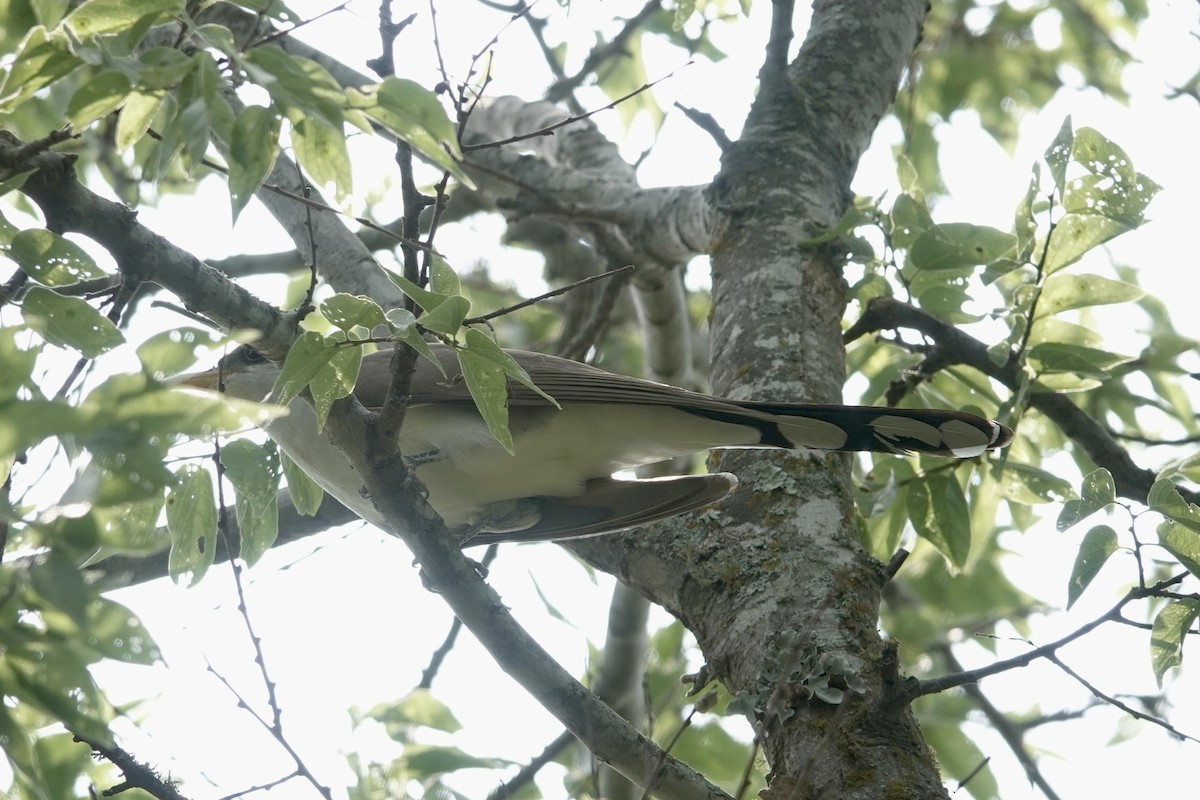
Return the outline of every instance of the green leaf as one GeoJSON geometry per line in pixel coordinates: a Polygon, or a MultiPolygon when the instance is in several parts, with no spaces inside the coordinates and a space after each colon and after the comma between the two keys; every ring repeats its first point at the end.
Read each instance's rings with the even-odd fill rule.
{"type": "Polygon", "coordinates": [[[247,439],[237,439],[226,444],[221,448],[220,459],[225,471],[225,475],[237,492],[255,507],[264,508],[274,501],[279,484],[281,469],[277,447],[272,443],[261,445],[247,439]]]}
{"type": "Polygon", "coordinates": [[[419,286],[400,274],[389,270],[384,270],[387,276],[405,295],[411,299],[427,313],[434,310],[452,296],[451,294],[437,292],[419,286]]]}
{"type": "Polygon", "coordinates": [[[493,436],[510,454],[514,453],[512,436],[508,427],[507,384],[507,377],[502,369],[491,359],[464,350],[459,352],[459,358],[464,380],[476,406],[493,436]]]}
{"type": "Polygon", "coordinates": [[[1042,317],[1035,321],[1030,332],[1029,345],[1033,346],[1046,343],[1075,345],[1085,347],[1091,347],[1103,342],[1103,336],[1091,328],[1054,317],[1042,317]]]}
{"type": "Polygon", "coordinates": [[[1103,243],[1130,230],[1129,226],[1117,221],[1097,215],[1071,213],[1064,216],[1056,223],[1042,267],[1045,274],[1052,274],[1076,262],[1086,253],[1103,243]]]}
{"type": "Polygon", "coordinates": [[[317,418],[318,429],[323,430],[329,413],[334,402],[351,394],[358,378],[363,353],[360,346],[339,347],[326,366],[314,375],[309,385],[317,418]]]}
{"type": "Polygon", "coordinates": [[[1147,504],[1149,508],[1179,523],[1200,534],[1200,508],[1184,500],[1175,485],[1169,480],[1158,478],[1152,486],[1147,498],[1147,504]]]}
{"type": "Polygon", "coordinates": [[[118,553],[146,555],[163,550],[165,540],[158,527],[159,518],[164,506],[164,498],[160,495],[146,500],[105,507],[95,507],[92,512],[98,523],[99,543],[106,554],[118,553]]]}
{"type": "Polygon", "coordinates": [[[204,329],[184,326],[160,332],[149,338],[137,348],[137,355],[144,369],[157,380],[163,380],[179,373],[195,364],[197,350],[214,347],[222,340],[211,331],[204,329]]]}
{"type": "Polygon", "coordinates": [[[596,83],[611,101],[622,100],[615,106],[626,129],[633,125],[638,115],[645,113],[654,131],[661,129],[665,114],[652,92],[637,91],[649,83],[643,52],[643,30],[635,29],[621,44],[621,57],[603,60],[596,72],[596,83]]]}
{"type": "Polygon", "coordinates": [[[925,204],[906,193],[897,197],[890,214],[892,244],[898,248],[906,248],[911,246],[921,234],[936,227],[925,204]]]}
{"type": "Polygon", "coordinates": [[[462,326],[463,321],[470,312],[470,302],[463,296],[452,296],[432,310],[421,315],[417,321],[419,325],[431,331],[455,337],[462,326]]]}
{"type": "Polygon", "coordinates": [[[1156,527],[1160,545],[1175,557],[1186,570],[1196,576],[1200,577],[1200,534],[1194,529],[1173,519],[1166,519],[1156,527]]]}
{"type": "Polygon", "coordinates": [[[299,514],[306,516],[312,516],[317,513],[324,499],[324,490],[287,455],[281,453],[282,467],[288,490],[294,506],[299,514]]]}
{"type": "Polygon", "coordinates": [[[89,593],[84,584],[82,576],[70,559],[52,550],[45,559],[31,568],[29,576],[32,588],[52,607],[62,612],[77,626],[81,628],[86,625],[86,607],[89,600],[89,593]]]}
{"type": "Polygon", "coordinates": [[[1200,613],[1200,603],[1195,600],[1173,600],[1162,608],[1156,616],[1153,623],[1150,642],[1151,648],[1151,665],[1159,687],[1167,670],[1181,665],[1183,656],[1183,644],[1187,633],[1200,613]]]}
{"type": "Polygon", "coordinates": [[[77,89],[68,104],[67,110],[68,118],[75,130],[81,130],[93,122],[104,117],[113,112],[120,106],[130,92],[131,86],[129,79],[125,74],[115,70],[106,70],[93,77],[77,89]]]}
{"type": "Polygon", "coordinates": [[[352,170],[343,130],[318,117],[289,114],[292,124],[291,136],[292,144],[297,160],[316,185],[334,184],[336,197],[343,198],[352,191],[352,170]]]}
{"type": "Polygon", "coordinates": [[[1061,197],[1065,190],[1067,167],[1070,161],[1074,144],[1074,137],[1071,117],[1067,115],[1055,139],[1047,150],[1044,156],[1059,196],[1061,197]]]}
{"type": "Polygon", "coordinates": [[[336,127],[341,127],[344,117],[342,107],[346,100],[344,91],[327,70],[311,60],[290,54],[277,47],[254,47],[244,54],[242,63],[250,77],[267,91],[276,106],[290,110],[295,109],[317,117],[336,127]]]}
{"type": "Polygon", "coordinates": [[[438,166],[450,173],[468,188],[474,188],[474,184],[456,160],[462,157],[455,129],[436,95],[432,92],[414,81],[389,76],[378,84],[361,90],[351,89],[345,94],[350,108],[363,111],[438,166]]]}
{"type": "Polygon", "coordinates": [[[1042,289],[1036,311],[1037,317],[1050,316],[1067,310],[1099,305],[1129,302],[1140,299],[1144,293],[1137,286],[1091,274],[1056,274],[1047,279],[1042,289]]]}
{"type": "Polygon", "coordinates": [[[273,389],[272,396],[279,404],[288,405],[302,391],[321,370],[326,368],[336,354],[337,348],[333,340],[313,331],[309,331],[302,334],[293,344],[289,351],[273,389]]]}
{"type": "Polygon", "coordinates": [[[339,293],[323,301],[320,306],[321,313],[329,323],[347,333],[357,326],[365,327],[368,331],[386,322],[383,311],[377,303],[368,297],[339,293]]]}
{"type": "Polygon", "coordinates": [[[194,71],[198,62],[180,50],[166,47],[151,47],[142,52],[139,57],[141,68],[138,72],[138,89],[152,93],[156,90],[167,90],[177,88],[184,79],[194,71]]]}
{"type": "Polygon", "coordinates": [[[239,493],[235,499],[235,510],[239,528],[239,554],[248,566],[253,566],[274,544],[278,535],[278,513],[277,496],[273,493],[269,502],[264,506],[259,506],[239,493]]]}
{"type": "Polygon", "coordinates": [[[505,352],[498,344],[487,335],[476,329],[468,329],[465,336],[466,347],[459,351],[460,356],[467,354],[472,358],[478,358],[488,360],[502,370],[506,376],[520,383],[538,394],[555,407],[560,408],[556,400],[534,384],[528,374],[509,353],[505,352]]]}
{"type": "Polygon", "coordinates": [[[123,343],[124,337],[112,322],[80,298],[67,297],[41,287],[32,287],[22,300],[21,307],[26,323],[41,334],[51,344],[75,349],[88,358],[94,358],[123,343]]]}
{"type": "Polygon", "coordinates": [[[29,30],[19,47],[15,59],[0,85],[0,111],[10,111],[42,89],[70,74],[85,63],[72,52],[69,38],[59,30],[49,33],[40,25],[29,30]]]}
{"type": "Polygon", "coordinates": [[[1133,360],[1133,357],[1117,354],[1102,350],[1070,344],[1050,343],[1041,343],[1030,348],[1026,356],[1032,368],[1039,373],[1068,372],[1102,381],[1109,379],[1111,370],[1115,367],[1133,360]]]}
{"type": "Polygon", "coordinates": [[[86,604],[86,619],[81,628],[87,639],[88,645],[103,657],[127,663],[150,665],[161,660],[161,654],[151,635],[136,615],[123,605],[103,597],[95,597],[86,604]]]}
{"type": "Polygon", "coordinates": [[[994,228],[963,223],[945,223],[921,232],[909,248],[908,255],[911,262],[916,268],[934,270],[955,269],[987,264],[1013,251],[1017,244],[1017,238],[1013,235],[994,228]]]}
{"type": "Polygon", "coordinates": [[[6,649],[4,662],[0,662],[0,685],[5,685],[5,694],[41,710],[64,723],[68,728],[86,737],[97,737],[99,741],[112,743],[112,736],[105,723],[112,713],[81,660],[78,651],[72,648],[47,646],[45,642],[36,642],[33,647],[13,647],[6,649]]]}
{"type": "Polygon", "coordinates": [[[997,488],[1001,495],[1011,500],[1028,505],[1047,503],[1060,503],[1075,496],[1070,482],[1035,466],[1019,463],[1010,460],[994,471],[997,476],[997,488]]]}
{"type": "Polygon", "coordinates": [[[1119,549],[1117,535],[1113,529],[1106,525],[1099,525],[1090,529],[1081,542],[1069,580],[1067,609],[1070,609],[1099,572],[1110,556],[1119,549]]]}
{"type": "Polygon", "coordinates": [[[462,726],[448,707],[426,690],[416,689],[397,702],[377,705],[366,716],[387,726],[419,726],[449,733],[461,731],[462,726]]]}
{"type": "Polygon", "coordinates": [[[931,543],[949,559],[959,569],[966,564],[971,548],[970,514],[962,490],[958,482],[944,475],[934,474],[910,486],[907,498],[907,510],[916,532],[931,543]]]}
{"type": "Polygon", "coordinates": [[[80,39],[98,35],[120,33],[144,18],[150,16],[157,18],[165,14],[175,15],[183,11],[184,0],[87,0],[66,17],[64,22],[80,39]]]}
{"type": "Polygon", "coordinates": [[[127,97],[119,113],[115,136],[115,143],[118,154],[122,154],[130,147],[142,139],[163,102],[164,96],[162,92],[145,92],[134,89],[127,97]]]}
{"type": "Polygon", "coordinates": [[[431,262],[429,272],[429,287],[432,292],[445,296],[452,296],[461,294],[461,282],[456,272],[443,257],[433,253],[430,258],[431,262]]]}
{"type": "Polygon", "coordinates": [[[18,232],[12,239],[8,255],[30,277],[46,286],[57,287],[72,285],[81,281],[100,278],[107,275],[85,251],[73,242],[45,229],[29,229],[18,232]]]}
{"type": "Polygon", "coordinates": [[[173,540],[168,560],[168,572],[175,583],[186,577],[190,587],[201,580],[214,559],[217,528],[217,510],[212,478],[208,472],[195,465],[186,465],[177,473],[175,485],[169,490],[166,502],[167,526],[173,540]]]}
{"type": "Polygon", "coordinates": [[[503,760],[492,758],[484,758],[472,756],[454,747],[417,744],[410,743],[405,746],[401,760],[406,764],[408,773],[413,778],[419,780],[434,776],[466,769],[493,769],[506,765],[503,760]]]}
{"type": "Polygon", "coordinates": [[[233,218],[235,222],[243,209],[260,186],[274,165],[279,149],[280,117],[271,109],[260,106],[248,106],[238,115],[233,128],[229,157],[229,190],[231,199],[233,218]]]}
{"type": "Polygon", "coordinates": [[[1098,468],[1083,478],[1079,500],[1069,500],[1064,503],[1056,524],[1059,531],[1064,531],[1096,512],[1104,508],[1115,501],[1115,485],[1109,471],[1104,468],[1098,468]]]}
{"type": "Polygon", "coordinates": [[[234,505],[238,518],[238,531],[241,542],[239,555],[252,567],[274,544],[280,530],[277,495],[282,471],[280,463],[280,451],[273,441],[260,445],[246,439],[238,439],[221,448],[221,463],[224,473],[238,494],[234,505]]]}

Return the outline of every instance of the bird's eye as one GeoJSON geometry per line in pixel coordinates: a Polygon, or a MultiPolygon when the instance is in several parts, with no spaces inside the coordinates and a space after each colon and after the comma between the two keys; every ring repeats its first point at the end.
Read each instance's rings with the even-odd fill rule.
{"type": "Polygon", "coordinates": [[[249,347],[245,347],[243,353],[243,358],[246,363],[252,365],[265,363],[267,359],[258,351],[249,347]]]}

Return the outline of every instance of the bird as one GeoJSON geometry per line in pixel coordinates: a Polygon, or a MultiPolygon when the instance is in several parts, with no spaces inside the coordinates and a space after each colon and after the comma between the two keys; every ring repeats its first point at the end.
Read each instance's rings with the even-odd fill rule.
{"type": "MultiPolygon", "coordinates": [[[[455,348],[437,342],[429,346],[442,368],[420,358],[411,379],[411,396],[397,444],[426,488],[428,502],[464,547],[502,542],[561,540],[619,532],[701,508],[723,498],[737,486],[736,477],[726,472],[651,479],[614,478],[616,472],[716,448],[779,448],[824,451],[867,451],[972,458],[1009,444],[1014,432],[1004,424],[961,411],[735,400],[617,374],[568,359],[520,350],[505,350],[557,404],[514,380],[507,383],[511,454],[491,434],[461,377],[455,348]]],[[[273,417],[262,426],[283,451],[326,491],[366,521],[389,530],[350,463],[319,427],[311,404],[298,396],[288,406],[288,414],[273,417]]],[[[228,353],[215,368],[179,378],[183,385],[223,391],[241,400],[270,401],[282,368],[247,344],[228,353]]],[[[381,407],[391,377],[390,350],[364,355],[353,394],[368,410],[381,407]]]]}

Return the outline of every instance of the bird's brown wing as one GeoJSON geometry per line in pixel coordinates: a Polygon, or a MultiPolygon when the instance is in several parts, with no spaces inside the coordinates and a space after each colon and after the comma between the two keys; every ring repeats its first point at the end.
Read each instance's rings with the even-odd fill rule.
{"type": "Polygon", "coordinates": [[[633,528],[688,512],[720,500],[738,484],[736,478],[727,472],[666,478],[625,481],[605,478],[589,481],[581,495],[565,498],[543,497],[535,498],[540,514],[538,522],[528,528],[516,531],[480,532],[462,543],[464,547],[502,542],[525,542],[563,540],[596,536],[633,528]]]}
{"type": "MultiPolygon", "coordinates": [[[[731,400],[604,371],[575,361],[527,351],[508,350],[537,386],[560,403],[631,403],[672,407],[720,422],[751,426],[760,430],[760,446],[801,447],[831,450],[918,451],[953,456],[974,456],[989,448],[1002,447],[1011,440],[1012,431],[996,422],[957,410],[892,408],[731,400]]],[[[473,404],[453,350],[444,345],[431,345],[446,375],[425,359],[419,359],[412,383],[411,404],[473,404]]],[[[365,369],[355,392],[368,407],[381,405],[387,385],[389,370],[365,369]]],[[[548,402],[540,395],[516,381],[508,381],[509,407],[549,407],[548,402]]],[[[388,351],[365,356],[365,360],[391,358],[388,351]]]]}

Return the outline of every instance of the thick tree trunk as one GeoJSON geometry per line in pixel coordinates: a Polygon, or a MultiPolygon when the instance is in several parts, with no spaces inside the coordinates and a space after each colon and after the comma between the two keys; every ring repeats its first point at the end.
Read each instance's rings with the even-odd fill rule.
{"type": "MultiPolygon", "coordinates": [[[[858,544],[847,456],[726,451],[715,466],[738,474],[742,487],[704,524],[676,525],[650,556],[644,537],[622,553],[604,543],[585,543],[587,552],[679,615],[696,635],[713,672],[753,710],[771,769],[771,788],[786,797],[945,797],[937,768],[907,706],[888,702],[897,676],[895,653],[884,646],[875,628],[884,571],[858,544]],[[840,706],[811,693],[851,685],[840,706]],[[687,570],[678,570],[670,554],[686,554],[687,570]]],[[[778,3],[760,90],[742,136],[725,155],[721,172],[709,191],[714,208],[713,388],[719,393],[750,398],[839,402],[845,374],[840,324],[845,295],[836,252],[801,245],[838,220],[850,200],[850,181],[871,134],[889,105],[918,36],[926,5],[921,0],[885,5],[863,1],[816,3],[807,40],[790,66],[791,3],[778,3]]]]}

